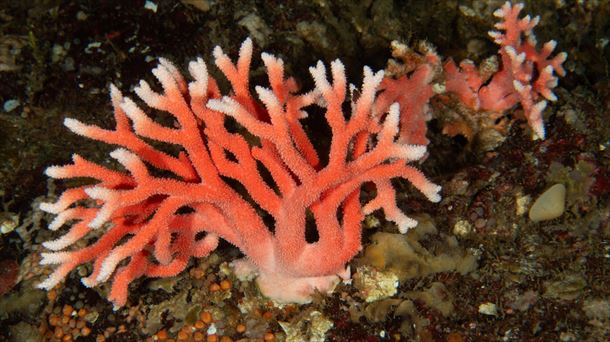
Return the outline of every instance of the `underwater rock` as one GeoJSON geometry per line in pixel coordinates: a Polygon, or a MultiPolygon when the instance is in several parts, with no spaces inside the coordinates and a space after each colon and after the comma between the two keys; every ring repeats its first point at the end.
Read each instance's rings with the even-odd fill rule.
{"type": "Polygon", "coordinates": [[[532,206],[529,211],[529,217],[531,221],[536,222],[551,220],[560,217],[563,213],[565,209],[566,187],[562,184],[555,184],[538,197],[532,206]]]}

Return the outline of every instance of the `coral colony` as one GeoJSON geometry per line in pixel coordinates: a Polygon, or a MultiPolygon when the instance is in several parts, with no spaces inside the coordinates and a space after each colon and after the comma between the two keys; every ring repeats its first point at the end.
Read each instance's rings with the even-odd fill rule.
{"type": "MultiPolygon", "coordinates": [[[[248,39],[242,44],[236,64],[217,46],[214,51],[215,64],[231,84],[231,92],[222,94],[201,58],[188,65],[191,81],[187,83],[175,66],[163,58],[152,72],[164,89],[158,94],[143,80],[134,91],[147,106],[171,114],[175,127],[162,126],[145,113],[141,106],[112,86],[110,90],[116,126],[112,131],[67,118],[63,123],[74,133],[120,147],[109,154],[124,167],[124,171],[113,170],[74,155],[72,164],[47,168],[46,173],[51,178],[94,178],[98,183],[67,189],[55,203],[43,203],[40,209],[57,215],[48,227],[54,231],[71,222],[70,230],[58,239],[43,243],[51,252],[43,254],[42,264],[58,264],[56,270],[38,286],[50,290],[80,264],[93,262],[93,272],[81,282],[89,287],[111,280],[109,299],[118,307],[126,303],[129,284],[138,277],[173,277],[186,268],[190,258],[210,255],[221,238],[238,247],[246,257],[233,263],[237,275],[253,275],[262,293],[279,302],[309,302],[314,291],[330,292],[340,279],[349,277],[348,263],[361,249],[361,223],[365,215],[379,209],[404,233],[417,223],[398,208],[392,179],[405,178],[432,202],[440,201],[440,189],[410,164],[426,155],[425,122],[429,116],[428,101],[432,97],[433,65],[441,60],[432,55],[409,76],[391,80],[365,66],[361,88],[347,84],[343,64],[337,60],[330,64],[330,77],[322,61],[309,69],[316,87],[308,92],[299,92],[295,80],[285,77],[283,60],[262,52],[270,87],[255,86],[252,94],[249,82],[252,42],[248,39]],[[331,129],[329,159],[324,165],[300,121],[310,115],[317,106],[331,129]],[[150,140],[179,146],[183,150],[176,157],[154,148],[150,140]],[[306,237],[306,217],[310,214],[316,222],[317,240],[309,242],[306,237]],[[374,198],[361,204],[360,194],[363,184],[375,184],[374,198]],[[99,236],[95,242],[80,248],[68,249],[89,236],[99,236]],[[241,128],[236,131],[225,128],[229,116],[241,128]]],[[[489,33],[500,46],[502,65],[488,84],[470,62],[462,62],[459,69],[451,61],[445,66],[446,88],[467,106],[488,111],[504,111],[520,103],[535,134],[544,137],[541,113],[547,103],[539,98],[556,99],[551,90],[558,82],[553,72],[563,76],[564,53],[548,60],[556,43],[548,42],[539,53],[531,30],[539,19],[517,18],[522,6],[507,3],[494,14],[504,20],[495,26],[504,32],[489,33]]]]}
{"type": "Polygon", "coordinates": [[[544,44],[540,52],[536,48],[537,42],[532,30],[539,22],[539,16],[532,18],[528,15],[519,20],[519,14],[523,7],[520,3],[513,7],[510,2],[506,2],[502,7],[494,12],[495,16],[503,20],[497,23],[494,27],[505,32],[492,31],[488,33],[500,47],[499,52],[502,63],[501,69],[493,74],[486,74],[484,70],[478,70],[470,60],[461,61],[459,69],[451,59],[444,66],[446,91],[456,94],[462,104],[472,109],[501,113],[506,111],[519,102],[522,106],[526,119],[537,137],[544,139],[545,135],[542,114],[547,104],[546,100],[554,101],[558,98],[551,90],[558,85],[558,78],[554,74],[561,76],[566,75],[562,65],[568,56],[565,52],[559,53],[555,57],[549,58],[557,43],[552,40],[544,44]]]}
{"type": "Polygon", "coordinates": [[[56,178],[91,177],[100,181],[95,185],[67,190],[56,203],[43,205],[42,210],[58,214],[49,229],[57,229],[70,220],[78,220],[66,235],[44,245],[55,252],[43,254],[43,263],[59,263],[59,267],[40,287],[51,288],[76,266],[94,260],[94,272],[82,282],[90,287],[114,277],[109,299],[119,306],[125,304],[128,284],[139,276],[160,277],[176,275],[186,267],[190,257],[203,257],[215,249],[220,237],[237,246],[248,258],[236,264],[236,272],[257,271],[257,284],[265,295],[283,302],[305,302],[314,289],[327,292],[339,281],[339,275],[347,276],[346,265],[360,250],[361,222],[364,214],[380,209],[404,232],[417,223],[397,209],[391,178],[406,178],[432,201],[440,201],[440,187],[428,181],[423,174],[407,163],[423,158],[426,146],[404,144],[398,139],[400,110],[398,104],[387,105],[383,95],[375,96],[384,74],[364,68],[364,79],[357,100],[352,101],[349,120],[341,110],[348,94],[343,65],[338,61],[331,63],[332,80],[328,80],[326,68],[321,62],[310,69],[316,88],[310,92],[297,94],[295,80],[284,77],[283,62],[269,54],[262,53],[271,88],[255,87],[262,108],[250,93],[248,80],[253,45],[249,39],[242,44],[237,63],[233,64],[220,48],[214,49],[215,63],[232,84],[232,96],[222,96],[202,59],[190,63],[189,70],[194,81],[187,84],[172,64],[163,59],[153,73],[163,86],[164,94],[155,93],[143,80],[134,92],[150,107],[171,113],[179,128],[164,127],[150,119],[137,104],[112,86],[111,93],[117,127],[112,132],[68,118],[64,124],[79,135],[122,146],[109,154],[127,169],[127,173],[107,169],[75,155],[72,165],[47,168],[47,175],[56,178]],[[323,102],[326,119],[332,131],[328,165],[321,167],[318,155],[298,120],[308,115],[304,108],[323,102]],[[97,228],[109,230],[93,244],[80,250],[58,252],[97,228]],[[177,158],[153,148],[140,137],[181,146],[185,150],[177,158]],[[250,145],[245,137],[225,129],[225,116],[230,116],[259,141],[250,145]],[[306,214],[309,209],[316,221],[319,238],[314,244],[305,241],[306,214]],[[376,184],[377,196],[365,205],[359,202],[360,186],[369,182],[376,184]],[[274,219],[273,233],[268,229],[252,201],[274,219]],[[238,181],[252,200],[247,200],[222,178],[238,181]],[[173,178],[156,177],[149,172],[151,167],[173,173],[173,178]],[[268,171],[273,181],[269,185],[259,170],[259,165],[268,171]],[[87,198],[96,200],[98,207],[77,205],[87,198]],[[129,263],[116,268],[126,258],[129,263]],[[128,237],[123,244],[116,243],[128,237]]]}

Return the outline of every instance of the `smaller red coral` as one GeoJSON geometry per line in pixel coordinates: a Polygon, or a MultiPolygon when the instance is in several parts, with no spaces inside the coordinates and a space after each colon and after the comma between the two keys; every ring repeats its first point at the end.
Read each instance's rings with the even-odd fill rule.
{"type": "Polygon", "coordinates": [[[547,104],[547,100],[555,102],[557,98],[551,90],[558,85],[558,76],[565,76],[565,71],[562,66],[567,57],[566,53],[562,52],[551,58],[552,53],[556,46],[556,42],[552,40],[546,43],[538,51],[536,38],[532,30],[539,22],[539,16],[532,18],[528,15],[519,20],[519,13],[523,8],[523,4],[514,5],[507,1],[501,8],[495,11],[494,15],[503,20],[494,25],[499,31],[490,31],[489,34],[500,47],[499,52],[502,64],[500,70],[493,75],[489,84],[484,85],[488,80],[484,71],[478,70],[470,60],[461,61],[459,68],[451,59],[444,66],[446,77],[446,90],[455,94],[466,107],[476,110],[503,112],[520,103],[530,126],[538,137],[544,139],[545,133],[542,117],[542,113],[547,104]]]}

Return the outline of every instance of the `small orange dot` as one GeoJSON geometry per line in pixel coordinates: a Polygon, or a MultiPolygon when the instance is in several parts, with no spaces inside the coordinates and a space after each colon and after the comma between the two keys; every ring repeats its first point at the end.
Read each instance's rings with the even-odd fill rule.
{"type": "Polygon", "coordinates": [[[190,337],[195,330],[192,326],[188,325],[186,325],[180,330],[183,332],[188,336],[190,337]]]}
{"type": "Polygon", "coordinates": [[[177,337],[177,339],[183,341],[188,339],[188,334],[185,332],[181,330],[178,334],[177,337]]]}
{"type": "Polygon", "coordinates": [[[192,277],[196,279],[202,279],[205,274],[206,273],[202,270],[198,268],[195,268],[191,273],[192,277]]]}
{"type": "Polygon", "coordinates": [[[92,330],[88,327],[87,326],[83,327],[80,331],[82,336],[86,336],[90,335],[91,331],[92,330]]]}
{"type": "Polygon", "coordinates": [[[70,341],[72,340],[72,336],[70,335],[65,335],[62,337],[62,341],[70,341]]]}
{"type": "Polygon", "coordinates": [[[227,336],[223,336],[222,338],[221,336],[220,342],[233,342],[233,339],[227,336]]]}
{"type": "Polygon", "coordinates": [[[49,317],[49,324],[52,326],[57,326],[60,322],[60,318],[56,315],[55,314],[51,314],[49,317]]]}
{"type": "Polygon", "coordinates": [[[194,327],[197,329],[203,329],[205,327],[205,323],[201,320],[199,320],[195,322],[194,327]]]}
{"type": "Polygon", "coordinates": [[[53,289],[54,290],[50,290],[47,294],[47,298],[52,302],[57,298],[57,291],[53,289]]]}
{"type": "Polygon", "coordinates": [[[461,334],[453,332],[454,333],[450,333],[447,337],[447,341],[450,342],[463,342],[464,340],[464,339],[461,334]]]}
{"type": "Polygon", "coordinates": [[[54,336],[57,338],[61,338],[64,334],[63,329],[60,327],[56,327],[55,331],[54,332],[54,336]]]}
{"type": "Polygon", "coordinates": [[[243,324],[238,324],[236,328],[236,330],[238,333],[242,333],[246,331],[246,326],[243,324]]]}
{"type": "Polygon", "coordinates": [[[264,319],[269,320],[273,318],[273,313],[269,311],[266,312],[262,315],[264,319]]]}
{"type": "Polygon", "coordinates": [[[215,283],[214,283],[209,286],[209,291],[212,292],[216,292],[220,290],[221,289],[219,284],[215,283]]]}
{"type": "Polygon", "coordinates": [[[64,316],[70,316],[74,310],[71,305],[65,304],[62,310],[62,312],[64,316]]]}
{"type": "Polygon", "coordinates": [[[212,322],[212,316],[209,312],[205,311],[200,314],[200,318],[204,323],[208,324],[212,322]]]}
{"type": "Polygon", "coordinates": [[[275,337],[273,333],[269,332],[264,335],[264,340],[267,341],[274,341],[275,337]]]}
{"type": "Polygon", "coordinates": [[[166,330],[165,329],[158,331],[156,334],[157,339],[159,340],[163,340],[167,339],[168,335],[166,330]]]}
{"type": "Polygon", "coordinates": [[[105,336],[101,334],[98,334],[96,337],[96,342],[105,342],[106,340],[105,336]]]}
{"type": "Polygon", "coordinates": [[[208,335],[206,341],[209,342],[217,342],[218,340],[218,339],[217,335],[208,335]]]}
{"type": "Polygon", "coordinates": [[[84,308],[80,308],[82,309],[79,309],[78,313],[78,317],[84,317],[88,313],[86,309],[84,308]]]}
{"type": "Polygon", "coordinates": [[[231,289],[231,282],[225,279],[220,282],[220,288],[223,290],[227,290],[231,289]]]}
{"type": "Polygon", "coordinates": [[[193,336],[195,341],[204,341],[204,334],[202,332],[196,331],[198,332],[195,332],[193,336]]]}

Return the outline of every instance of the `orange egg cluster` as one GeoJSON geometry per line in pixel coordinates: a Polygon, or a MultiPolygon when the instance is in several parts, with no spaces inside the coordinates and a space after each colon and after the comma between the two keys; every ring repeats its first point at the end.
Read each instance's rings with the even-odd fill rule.
{"type": "MultiPolygon", "coordinates": [[[[41,331],[47,341],[54,341],[89,340],[93,338],[96,342],[104,342],[113,340],[117,334],[127,333],[128,329],[124,324],[108,326],[91,326],[91,319],[94,315],[91,308],[75,308],[69,304],[57,305],[59,294],[58,289],[52,289],[46,294],[51,306],[47,308],[49,315],[41,327],[41,331]]],[[[238,317],[231,319],[230,327],[226,325],[226,319],[214,318],[214,310],[203,309],[194,323],[184,325],[177,332],[166,326],[152,336],[147,338],[146,342],[164,341],[169,342],[192,341],[219,342],[230,342],[247,338],[252,341],[262,342],[276,341],[276,336],[273,331],[250,330],[242,318],[238,317]],[[216,327],[222,327],[217,331],[216,327]]],[[[195,268],[189,272],[192,277],[200,281],[200,286],[208,290],[208,294],[228,295],[230,297],[234,285],[232,281],[223,277],[211,276],[206,277],[206,272],[200,268],[195,268]]],[[[141,323],[147,319],[146,314],[136,317],[141,311],[134,306],[124,320],[127,325],[135,319],[141,323]]],[[[275,318],[274,311],[255,309],[253,313],[258,318],[270,322],[275,318]]]]}
{"type": "Polygon", "coordinates": [[[66,304],[60,310],[56,310],[48,316],[48,326],[44,334],[45,338],[52,341],[71,341],[82,336],[89,336],[91,333],[91,328],[87,326],[87,321],[84,319],[88,312],[87,309],[83,308],[76,310],[70,305],[66,304]]]}
{"type": "Polygon", "coordinates": [[[117,334],[121,334],[127,332],[127,329],[125,325],[122,324],[117,327],[113,326],[107,327],[103,332],[103,333],[97,335],[96,338],[96,342],[100,342],[111,341],[113,340],[113,335],[117,334]]]}
{"type": "Polygon", "coordinates": [[[209,289],[210,292],[216,292],[221,290],[225,291],[231,289],[232,285],[230,281],[225,279],[225,280],[220,281],[220,283],[214,283],[210,284],[209,289]]]}
{"type": "MultiPolygon", "coordinates": [[[[162,341],[167,342],[194,341],[199,342],[233,342],[234,338],[227,336],[220,336],[217,334],[208,334],[208,329],[214,321],[212,314],[204,310],[199,316],[199,319],[192,325],[184,325],[174,338],[170,338],[168,331],[164,329],[159,330],[156,334],[146,340],[148,342],[162,341]]],[[[271,332],[266,332],[262,339],[254,340],[258,342],[271,341],[275,341],[275,335],[271,332]]],[[[241,337],[248,329],[245,325],[240,323],[235,328],[236,333],[241,337]]]]}

